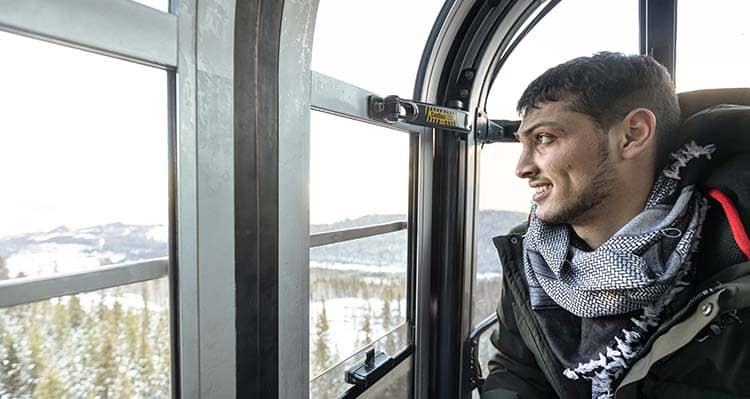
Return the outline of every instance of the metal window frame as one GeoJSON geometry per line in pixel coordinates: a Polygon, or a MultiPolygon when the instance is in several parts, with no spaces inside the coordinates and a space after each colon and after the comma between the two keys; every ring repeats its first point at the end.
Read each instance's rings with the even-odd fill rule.
{"type": "Polygon", "coordinates": [[[0,29],[48,41],[150,65],[175,68],[177,64],[177,16],[127,0],[65,0],[11,0],[0,2],[0,29]]]}
{"type": "Polygon", "coordinates": [[[310,248],[348,241],[396,232],[407,229],[408,225],[406,221],[393,222],[359,227],[355,228],[344,229],[312,234],[310,236],[310,248]]]}
{"type": "Polygon", "coordinates": [[[94,269],[75,272],[54,274],[49,276],[17,278],[0,281],[0,308],[3,308],[36,302],[58,297],[100,290],[113,287],[156,279],[167,276],[168,268],[168,258],[164,257],[150,260],[99,267],[94,269]]]}
{"type": "Polygon", "coordinates": [[[370,119],[368,115],[368,105],[367,98],[370,96],[378,96],[378,94],[368,91],[351,84],[312,70],[312,75],[311,106],[313,110],[324,112],[337,116],[346,118],[378,126],[410,133],[414,133],[415,129],[406,124],[398,122],[393,124],[384,123],[370,119]]]}
{"type": "Polygon", "coordinates": [[[667,69],[674,83],[676,81],[676,47],[677,25],[677,0],[639,0],[640,50],[641,54],[650,55],[667,69]]]}
{"type": "Polygon", "coordinates": [[[310,150],[311,62],[314,29],[318,5],[318,0],[284,1],[279,53],[278,140],[278,205],[278,272],[280,276],[278,288],[279,302],[278,330],[284,332],[284,344],[278,348],[278,377],[281,382],[278,388],[278,397],[282,399],[308,399],[310,390],[309,365],[309,268],[304,266],[309,264],[309,246],[310,240],[308,199],[310,150]]]}

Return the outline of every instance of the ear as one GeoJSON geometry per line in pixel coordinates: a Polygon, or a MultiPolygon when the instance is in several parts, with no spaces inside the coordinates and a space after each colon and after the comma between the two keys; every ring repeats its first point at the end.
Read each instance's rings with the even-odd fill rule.
{"type": "Polygon", "coordinates": [[[651,110],[644,108],[638,108],[630,111],[625,117],[622,122],[623,134],[619,143],[620,145],[619,151],[623,159],[632,159],[637,158],[647,153],[652,153],[655,149],[655,138],[656,118],[654,114],[651,110]]]}

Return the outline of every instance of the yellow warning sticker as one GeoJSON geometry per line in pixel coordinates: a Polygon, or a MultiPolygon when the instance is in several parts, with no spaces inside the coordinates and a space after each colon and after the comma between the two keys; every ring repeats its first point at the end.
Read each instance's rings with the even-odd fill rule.
{"type": "Polygon", "coordinates": [[[426,122],[446,126],[454,127],[458,126],[458,114],[447,110],[430,107],[428,105],[426,115],[426,122]]]}

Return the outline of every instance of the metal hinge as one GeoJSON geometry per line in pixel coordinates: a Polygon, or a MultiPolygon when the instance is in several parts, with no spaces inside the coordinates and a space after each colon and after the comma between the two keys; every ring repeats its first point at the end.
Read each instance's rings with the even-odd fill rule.
{"type": "MultiPolygon", "coordinates": [[[[417,126],[437,128],[459,132],[468,133],[472,131],[472,121],[469,112],[458,108],[453,108],[402,99],[394,95],[383,98],[375,96],[368,96],[368,116],[374,120],[394,124],[399,122],[417,126]]],[[[461,102],[455,102],[457,107],[461,106],[461,102]]]]}

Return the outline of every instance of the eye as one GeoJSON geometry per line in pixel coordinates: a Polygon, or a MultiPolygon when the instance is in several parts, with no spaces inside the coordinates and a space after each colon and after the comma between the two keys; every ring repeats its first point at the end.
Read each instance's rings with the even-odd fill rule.
{"type": "Polygon", "coordinates": [[[548,144],[554,141],[554,137],[548,134],[544,133],[540,133],[535,136],[535,141],[536,139],[537,144],[548,144]]]}

